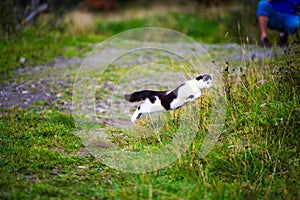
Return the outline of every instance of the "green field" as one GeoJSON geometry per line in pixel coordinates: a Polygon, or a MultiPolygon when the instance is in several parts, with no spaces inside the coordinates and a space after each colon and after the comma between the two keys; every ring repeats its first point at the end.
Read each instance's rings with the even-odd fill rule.
{"type": "MultiPolygon", "coordinates": [[[[27,108],[16,107],[12,108],[0,107],[0,199],[300,199],[300,180],[299,89],[299,44],[289,46],[284,55],[280,55],[273,59],[269,59],[264,62],[254,60],[247,63],[247,70],[244,77],[239,84],[235,84],[235,80],[224,73],[227,108],[224,129],[212,151],[204,158],[199,158],[203,137],[199,131],[187,151],[169,166],[153,172],[136,174],[119,171],[104,165],[88,152],[79,137],[73,133],[77,130],[71,112],[39,101],[27,108]]],[[[113,21],[95,21],[92,33],[70,33],[66,30],[62,31],[56,29],[44,30],[34,26],[26,28],[10,38],[0,42],[1,83],[15,82],[22,83],[21,77],[14,77],[14,70],[22,67],[19,60],[24,56],[29,67],[49,63],[56,57],[68,58],[82,57],[93,48],[94,44],[122,31],[143,26],[160,26],[170,28],[184,33],[198,41],[209,43],[221,43],[225,41],[226,29],[222,34],[218,31],[224,24],[216,24],[216,18],[193,14],[183,14],[173,11],[166,14],[155,14],[146,17],[113,21]]],[[[129,141],[127,149],[135,151],[148,151],[149,145],[157,149],[163,142],[167,143],[178,128],[178,119],[173,112],[168,117],[168,121],[159,134],[147,140],[138,140],[122,135],[117,139],[129,141]]],[[[199,124],[200,130],[207,130],[207,122],[203,112],[199,124]]],[[[110,129],[106,124],[100,125],[109,132],[118,132],[120,129],[110,129]]],[[[62,95],[71,98],[70,91],[62,90],[62,95]]],[[[108,74],[107,79],[113,80],[119,74],[108,74]]],[[[209,102],[204,101],[200,109],[204,111],[209,102]]]]}

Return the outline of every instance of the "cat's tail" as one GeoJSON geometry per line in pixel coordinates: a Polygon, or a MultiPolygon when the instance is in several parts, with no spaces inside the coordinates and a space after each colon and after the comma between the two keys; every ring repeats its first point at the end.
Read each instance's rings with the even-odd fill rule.
{"type": "Polygon", "coordinates": [[[158,94],[159,93],[161,93],[161,91],[145,90],[141,90],[143,91],[138,91],[131,94],[125,94],[124,97],[127,101],[132,102],[136,102],[146,100],[144,99],[151,97],[149,96],[154,96],[158,94]]]}

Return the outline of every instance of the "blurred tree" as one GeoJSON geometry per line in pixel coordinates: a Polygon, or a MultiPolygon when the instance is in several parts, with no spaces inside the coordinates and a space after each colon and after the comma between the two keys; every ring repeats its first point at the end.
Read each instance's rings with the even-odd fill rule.
{"type": "Polygon", "coordinates": [[[20,29],[26,24],[32,21],[38,15],[43,12],[47,12],[60,13],[78,6],[78,3],[83,0],[63,0],[65,1],[57,0],[0,0],[0,39],[8,37],[15,32],[20,29]]]}
{"type": "Polygon", "coordinates": [[[83,8],[92,11],[102,10],[107,11],[116,11],[118,9],[118,5],[116,1],[114,0],[84,0],[81,6],[83,8]]]}
{"type": "Polygon", "coordinates": [[[235,0],[233,5],[229,7],[227,16],[225,17],[224,22],[226,27],[226,31],[233,37],[234,42],[238,42],[245,43],[249,40],[249,42],[255,43],[256,42],[256,38],[260,38],[258,36],[258,27],[256,13],[256,7],[259,0],[254,1],[242,0],[235,0]]]}
{"type": "Polygon", "coordinates": [[[49,9],[51,12],[60,11],[58,12],[65,11],[78,7],[78,6],[82,0],[48,0],[49,5],[49,9]]]}
{"type": "Polygon", "coordinates": [[[4,1],[0,1],[0,39],[5,38],[6,38],[12,33],[16,31],[17,27],[17,26],[21,21],[23,14],[24,10],[20,9],[20,2],[15,1],[11,0],[2,0],[4,1]]]}
{"type": "Polygon", "coordinates": [[[233,1],[234,0],[196,0],[199,4],[203,4],[209,7],[212,6],[217,6],[227,4],[233,1]]]}

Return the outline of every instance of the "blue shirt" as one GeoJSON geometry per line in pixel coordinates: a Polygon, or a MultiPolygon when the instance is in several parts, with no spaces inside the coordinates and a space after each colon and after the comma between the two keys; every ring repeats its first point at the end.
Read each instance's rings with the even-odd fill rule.
{"type": "Polygon", "coordinates": [[[269,2],[272,6],[273,8],[279,12],[285,13],[288,14],[297,15],[298,6],[300,6],[300,0],[273,0],[269,2]]]}

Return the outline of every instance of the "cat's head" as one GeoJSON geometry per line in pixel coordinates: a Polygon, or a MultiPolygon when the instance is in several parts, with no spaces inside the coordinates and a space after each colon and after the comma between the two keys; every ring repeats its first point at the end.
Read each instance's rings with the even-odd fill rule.
{"type": "Polygon", "coordinates": [[[195,78],[197,82],[198,87],[201,89],[210,88],[212,85],[212,78],[213,74],[202,74],[204,75],[199,75],[199,76],[195,78]]]}

